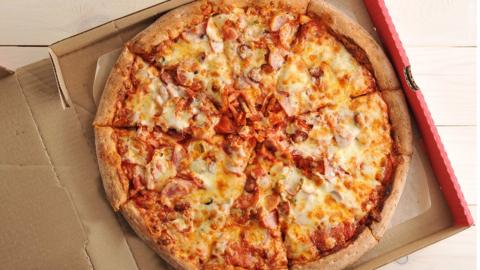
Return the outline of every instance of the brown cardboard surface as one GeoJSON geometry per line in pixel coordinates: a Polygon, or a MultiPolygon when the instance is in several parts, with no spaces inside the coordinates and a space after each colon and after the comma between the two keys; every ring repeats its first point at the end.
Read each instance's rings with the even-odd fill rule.
{"type": "MultiPolygon", "coordinates": [[[[16,74],[0,81],[8,84],[7,90],[0,94],[11,95],[0,100],[7,102],[6,107],[1,106],[2,110],[16,109],[19,115],[13,115],[9,112],[0,111],[1,119],[11,126],[13,134],[5,134],[8,139],[2,141],[2,147],[8,148],[2,155],[2,163],[11,166],[21,164],[17,171],[24,166],[36,168],[38,172],[31,172],[30,179],[24,180],[26,185],[15,185],[15,188],[25,188],[25,199],[20,201],[32,207],[33,214],[29,211],[24,211],[27,206],[12,204],[7,210],[23,215],[17,219],[26,223],[17,225],[19,230],[44,240],[42,244],[50,247],[39,247],[39,251],[52,254],[73,253],[78,250],[79,263],[72,261],[76,257],[72,255],[53,259],[47,263],[50,267],[33,267],[39,269],[86,269],[94,267],[98,269],[138,269],[116,218],[105,198],[98,171],[95,157],[86,141],[77,116],[73,108],[64,110],[59,102],[55,79],[50,61],[44,60],[17,70],[16,74]],[[35,216],[41,228],[29,223],[29,215],[35,216]],[[21,95],[22,106],[13,103],[15,95],[21,95]],[[16,127],[29,122],[34,123],[23,130],[16,127]],[[50,184],[61,191],[52,190],[43,192],[50,184]],[[38,201],[30,194],[40,192],[38,201]],[[51,224],[43,225],[48,222],[50,216],[56,220],[51,224]],[[27,181],[34,181],[34,185],[26,186],[27,181]],[[9,142],[13,138],[22,138],[20,140],[9,142]],[[64,267],[51,267],[61,263],[64,267]],[[17,82],[18,78],[18,85],[12,85],[11,81],[17,82]],[[45,228],[41,232],[36,229],[45,228]],[[47,209],[44,205],[52,206],[47,209]],[[21,161],[14,161],[17,157],[21,161]],[[27,115],[30,119],[22,116],[27,115]]],[[[8,248],[8,238],[12,244],[18,236],[27,244],[32,244],[30,238],[12,234],[2,235],[8,248]]],[[[34,257],[33,261],[41,262],[42,258],[34,257]]],[[[6,222],[1,225],[10,226],[10,222],[6,222]]],[[[18,177],[14,171],[9,175],[18,177]]],[[[9,193],[8,188],[0,191],[9,193]]],[[[18,248],[14,248],[18,252],[22,250],[18,248]]],[[[23,257],[29,257],[27,252],[23,257]]],[[[2,252],[2,258],[6,258],[2,252]]]]}
{"type": "Polygon", "coordinates": [[[0,66],[0,78],[6,77],[7,76],[12,74],[14,73],[10,70],[2,66],[0,66]]]}
{"type": "MultiPolygon", "coordinates": [[[[90,269],[90,263],[84,248],[86,237],[73,205],[66,190],[62,187],[54,170],[49,156],[45,149],[28,104],[15,75],[0,80],[0,125],[3,129],[0,133],[0,205],[0,215],[2,219],[0,223],[0,265],[5,269],[61,269],[65,268],[80,269],[90,269]]],[[[56,94],[56,89],[52,89],[56,94]]]]}
{"type": "MultiPolygon", "coordinates": [[[[41,269],[138,269],[146,270],[167,268],[160,258],[137,237],[122,218],[117,217],[106,202],[96,162],[92,129],[91,125],[96,108],[92,92],[93,80],[98,57],[121,46],[123,42],[148,25],[160,12],[191,1],[182,0],[173,0],[106,24],[95,30],[86,32],[53,45],[50,51],[58,78],[63,84],[62,93],[69,98],[71,107],[64,110],[58,98],[55,76],[48,60],[42,61],[18,70],[16,75],[0,80],[0,120],[6,131],[0,134],[0,174],[1,178],[0,201],[12,206],[0,209],[0,214],[9,221],[0,223],[0,264],[8,269],[36,268],[41,269]],[[23,196],[25,200],[19,201],[17,197],[23,196]],[[25,255],[18,256],[24,249],[25,255]]],[[[428,211],[387,231],[380,244],[360,260],[356,266],[365,269],[371,269],[455,233],[459,229],[453,228],[450,213],[434,179],[426,155],[417,136],[415,145],[418,168],[410,172],[409,179],[414,181],[419,177],[427,177],[432,206],[428,211]],[[419,175],[417,170],[425,170],[425,175],[419,175]]],[[[349,9],[347,13],[374,32],[361,1],[327,0],[343,9],[349,9]]]]}

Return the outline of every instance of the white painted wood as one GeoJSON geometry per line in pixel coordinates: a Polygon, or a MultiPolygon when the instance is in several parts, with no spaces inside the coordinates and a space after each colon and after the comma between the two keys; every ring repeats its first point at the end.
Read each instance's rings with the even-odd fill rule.
{"type": "Polygon", "coordinates": [[[476,134],[476,126],[443,126],[438,128],[439,133],[456,175],[459,183],[465,196],[467,203],[472,204],[477,204],[477,200],[478,196],[477,189],[478,178],[477,171],[478,160],[476,134]]]}
{"type": "Polygon", "coordinates": [[[476,22],[475,18],[476,0],[385,0],[387,6],[403,43],[408,46],[474,46],[476,43],[476,22]]]}
{"type": "Polygon", "coordinates": [[[5,67],[11,70],[15,70],[18,68],[29,64],[49,57],[47,48],[43,47],[0,47],[0,65],[5,67]]]}
{"type": "MultiPolygon", "coordinates": [[[[42,1],[28,0],[20,1],[0,1],[0,9],[3,13],[0,17],[0,44],[41,44],[45,45],[93,27],[97,25],[162,1],[156,0],[139,0],[135,1],[125,0],[110,1],[106,0],[48,0],[42,1]],[[13,25],[16,31],[11,31],[13,25]]],[[[420,1],[414,0],[387,0],[386,3],[397,27],[404,44],[420,46],[475,46],[475,0],[424,0],[420,1]]]]}
{"type": "Polygon", "coordinates": [[[475,54],[476,48],[472,47],[407,47],[406,51],[409,57],[414,78],[421,89],[431,112],[434,120],[437,125],[476,125],[475,83],[476,81],[475,72],[475,54]]]}
{"type": "Polygon", "coordinates": [[[31,0],[9,1],[0,1],[0,11],[2,11],[0,18],[0,44],[24,44],[47,45],[62,39],[99,25],[106,22],[164,1],[160,0],[117,0],[113,1],[105,0],[49,0],[43,1],[31,0]]]}
{"type": "Polygon", "coordinates": [[[436,270],[450,269],[465,270],[471,270],[476,269],[476,262],[475,258],[476,254],[476,239],[477,227],[473,227],[468,229],[447,239],[441,241],[400,259],[385,266],[380,268],[382,270],[436,270]]]}

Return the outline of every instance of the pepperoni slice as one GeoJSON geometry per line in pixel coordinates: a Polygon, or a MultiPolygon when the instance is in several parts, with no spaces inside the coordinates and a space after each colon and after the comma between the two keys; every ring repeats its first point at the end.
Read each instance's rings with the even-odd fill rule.
{"type": "Polygon", "coordinates": [[[224,114],[225,115],[222,115],[218,123],[214,128],[217,133],[223,134],[227,134],[234,133],[236,130],[236,126],[231,118],[224,114]]]}

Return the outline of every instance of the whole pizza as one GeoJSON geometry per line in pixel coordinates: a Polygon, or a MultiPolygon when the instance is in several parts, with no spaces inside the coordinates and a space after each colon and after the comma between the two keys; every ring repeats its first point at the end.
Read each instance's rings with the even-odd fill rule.
{"type": "Polygon", "coordinates": [[[402,192],[412,151],[410,122],[402,91],[391,65],[381,48],[365,31],[346,16],[320,0],[286,1],[244,1],[201,1],[182,6],[164,15],[126,44],[107,82],[94,123],[98,161],[106,194],[115,211],[120,211],[138,235],[168,263],[179,269],[339,269],[347,267],[378,242],[384,233],[402,192]]]}

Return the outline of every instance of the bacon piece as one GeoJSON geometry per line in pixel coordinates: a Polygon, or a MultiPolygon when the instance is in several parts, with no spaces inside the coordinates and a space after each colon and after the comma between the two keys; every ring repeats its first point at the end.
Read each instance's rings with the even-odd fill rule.
{"type": "Polygon", "coordinates": [[[315,160],[311,157],[304,157],[300,155],[295,155],[294,153],[293,158],[295,163],[298,168],[304,171],[308,172],[308,174],[312,174],[313,172],[317,172],[321,174],[325,174],[325,165],[323,160],[315,160]]]}
{"type": "Polygon", "coordinates": [[[177,169],[181,167],[181,163],[185,160],[187,154],[185,149],[180,145],[175,145],[174,150],[172,157],[172,161],[173,163],[177,169]]]}
{"type": "Polygon", "coordinates": [[[223,51],[224,43],[223,45],[223,40],[221,35],[212,18],[210,17],[207,22],[206,33],[209,39],[209,43],[212,49],[215,53],[219,53],[223,51]]]}
{"type": "Polygon", "coordinates": [[[177,76],[175,78],[177,83],[183,86],[189,87],[192,83],[192,81],[188,76],[188,72],[186,68],[182,65],[179,65],[176,69],[175,75],[177,76]]]}
{"type": "Polygon", "coordinates": [[[251,193],[245,192],[234,202],[233,207],[235,208],[242,209],[246,209],[255,206],[259,199],[259,194],[260,193],[256,192],[251,193]]]}
{"type": "Polygon", "coordinates": [[[300,24],[305,24],[311,21],[312,19],[309,17],[305,15],[300,15],[300,16],[299,20],[300,24]]]}
{"type": "Polygon", "coordinates": [[[195,185],[190,181],[185,180],[177,178],[178,179],[173,179],[165,185],[161,192],[161,202],[165,205],[171,207],[174,201],[178,199],[183,197],[188,194],[194,189],[195,185]]]}
{"type": "Polygon", "coordinates": [[[260,82],[262,78],[261,73],[261,69],[259,68],[252,68],[248,73],[248,78],[254,82],[258,83],[260,82]]]}
{"type": "Polygon", "coordinates": [[[280,50],[276,48],[272,48],[269,53],[268,60],[269,65],[275,70],[277,70],[281,68],[285,60],[283,54],[280,50]]]}
{"type": "Polygon", "coordinates": [[[348,242],[355,234],[357,228],[355,224],[346,222],[338,225],[329,229],[325,228],[319,228],[311,235],[311,239],[313,243],[317,248],[320,252],[324,253],[329,251],[337,247],[341,248],[345,246],[348,242]]]}
{"type": "Polygon", "coordinates": [[[280,45],[281,43],[283,47],[288,48],[290,47],[290,45],[294,39],[296,33],[298,29],[298,26],[291,23],[285,23],[280,29],[279,33],[280,45]]]}
{"type": "Polygon", "coordinates": [[[290,208],[289,202],[287,201],[283,201],[278,204],[278,208],[279,214],[284,215],[288,215],[290,208]]]}
{"type": "Polygon", "coordinates": [[[281,27],[289,21],[289,15],[285,13],[281,13],[274,16],[273,17],[270,23],[270,30],[275,32],[280,30],[281,27]]]}
{"type": "Polygon", "coordinates": [[[239,46],[237,50],[240,58],[244,60],[252,56],[252,54],[253,54],[251,49],[248,45],[244,44],[243,44],[239,46]]]}
{"type": "Polygon", "coordinates": [[[244,188],[246,192],[251,193],[255,192],[259,189],[257,189],[257,184],[255,179],[251,177],[247,177],[247,179],[244,188]]]}
{"type": "Polygon", "coordinates": [[[206,34],[206,23],[202,23],[197,25],[187,31],[182,32],[181,37],[185,40],[192,43],[197,42],[198,42],[201,37],[206,34]]]}
{"type": "Polygon", "coordinates": [[[292,136],[293,141],[297,143],[299,143],[304,141],[308,138],[308,134],[305,132],[300,130],[296,130],[294,134],[292,136]]]}
{"type": "Polygon", "coordinates": [[[239,35],[235,27],[236,27],[234,23],[232,21],[228,20],[226,20],[222,28],[222,32],[224,40],[226,41],[231,40],[235,40],[237,39],[239,35]]]}
{"type": "Polygon", "coordinates": [[[280,196],[276,194],[269,194],[265,199],[266,204],[266,208],[268,211],[272,211],[275,209],[276,209],[280,202],[280,196]]]}
{"type": "Polygon", "coordinates": [[[214,128],[214,129],[217,133],[224,134],[230,134],[235,132],[236,131],[236,127],[234,123],[230,117],[224,114],[223,114],[220,119],[218,123],[214,128]]]}
{"type": "Polygon", "coordinates": [[[272,229],[273,230],[277,228],[278,226],[278,215],[277,211],[270,211],[272,212],[262,213],[260,220],[261,225],[268,229],[272,229]]]}
{"type": "Polygon", "coordinates": [[[174,82],[173,77],[174,76],[172,76],[170,71],[165,70],[163,71],[162,71],[160,75],[160,79],[166,84],[170,84],[174,82]]]}
{"type": "Polygon", "coordinates": [[[321,77],[323,74],[323,72],[321,68],[319,67],[312,67],[308,69],[309,72],[312,77],[317,78],[321,77]]]}
{"type": "Polygon", "coordinates": [[[229,245],[226,251],[225,261],[229,264],[235,266],[241,267],[247,269],[254,269],[257,263],[257,259],[253,251],[249,248],[247,243],[241,243],[234,243],[229,245]]]}

